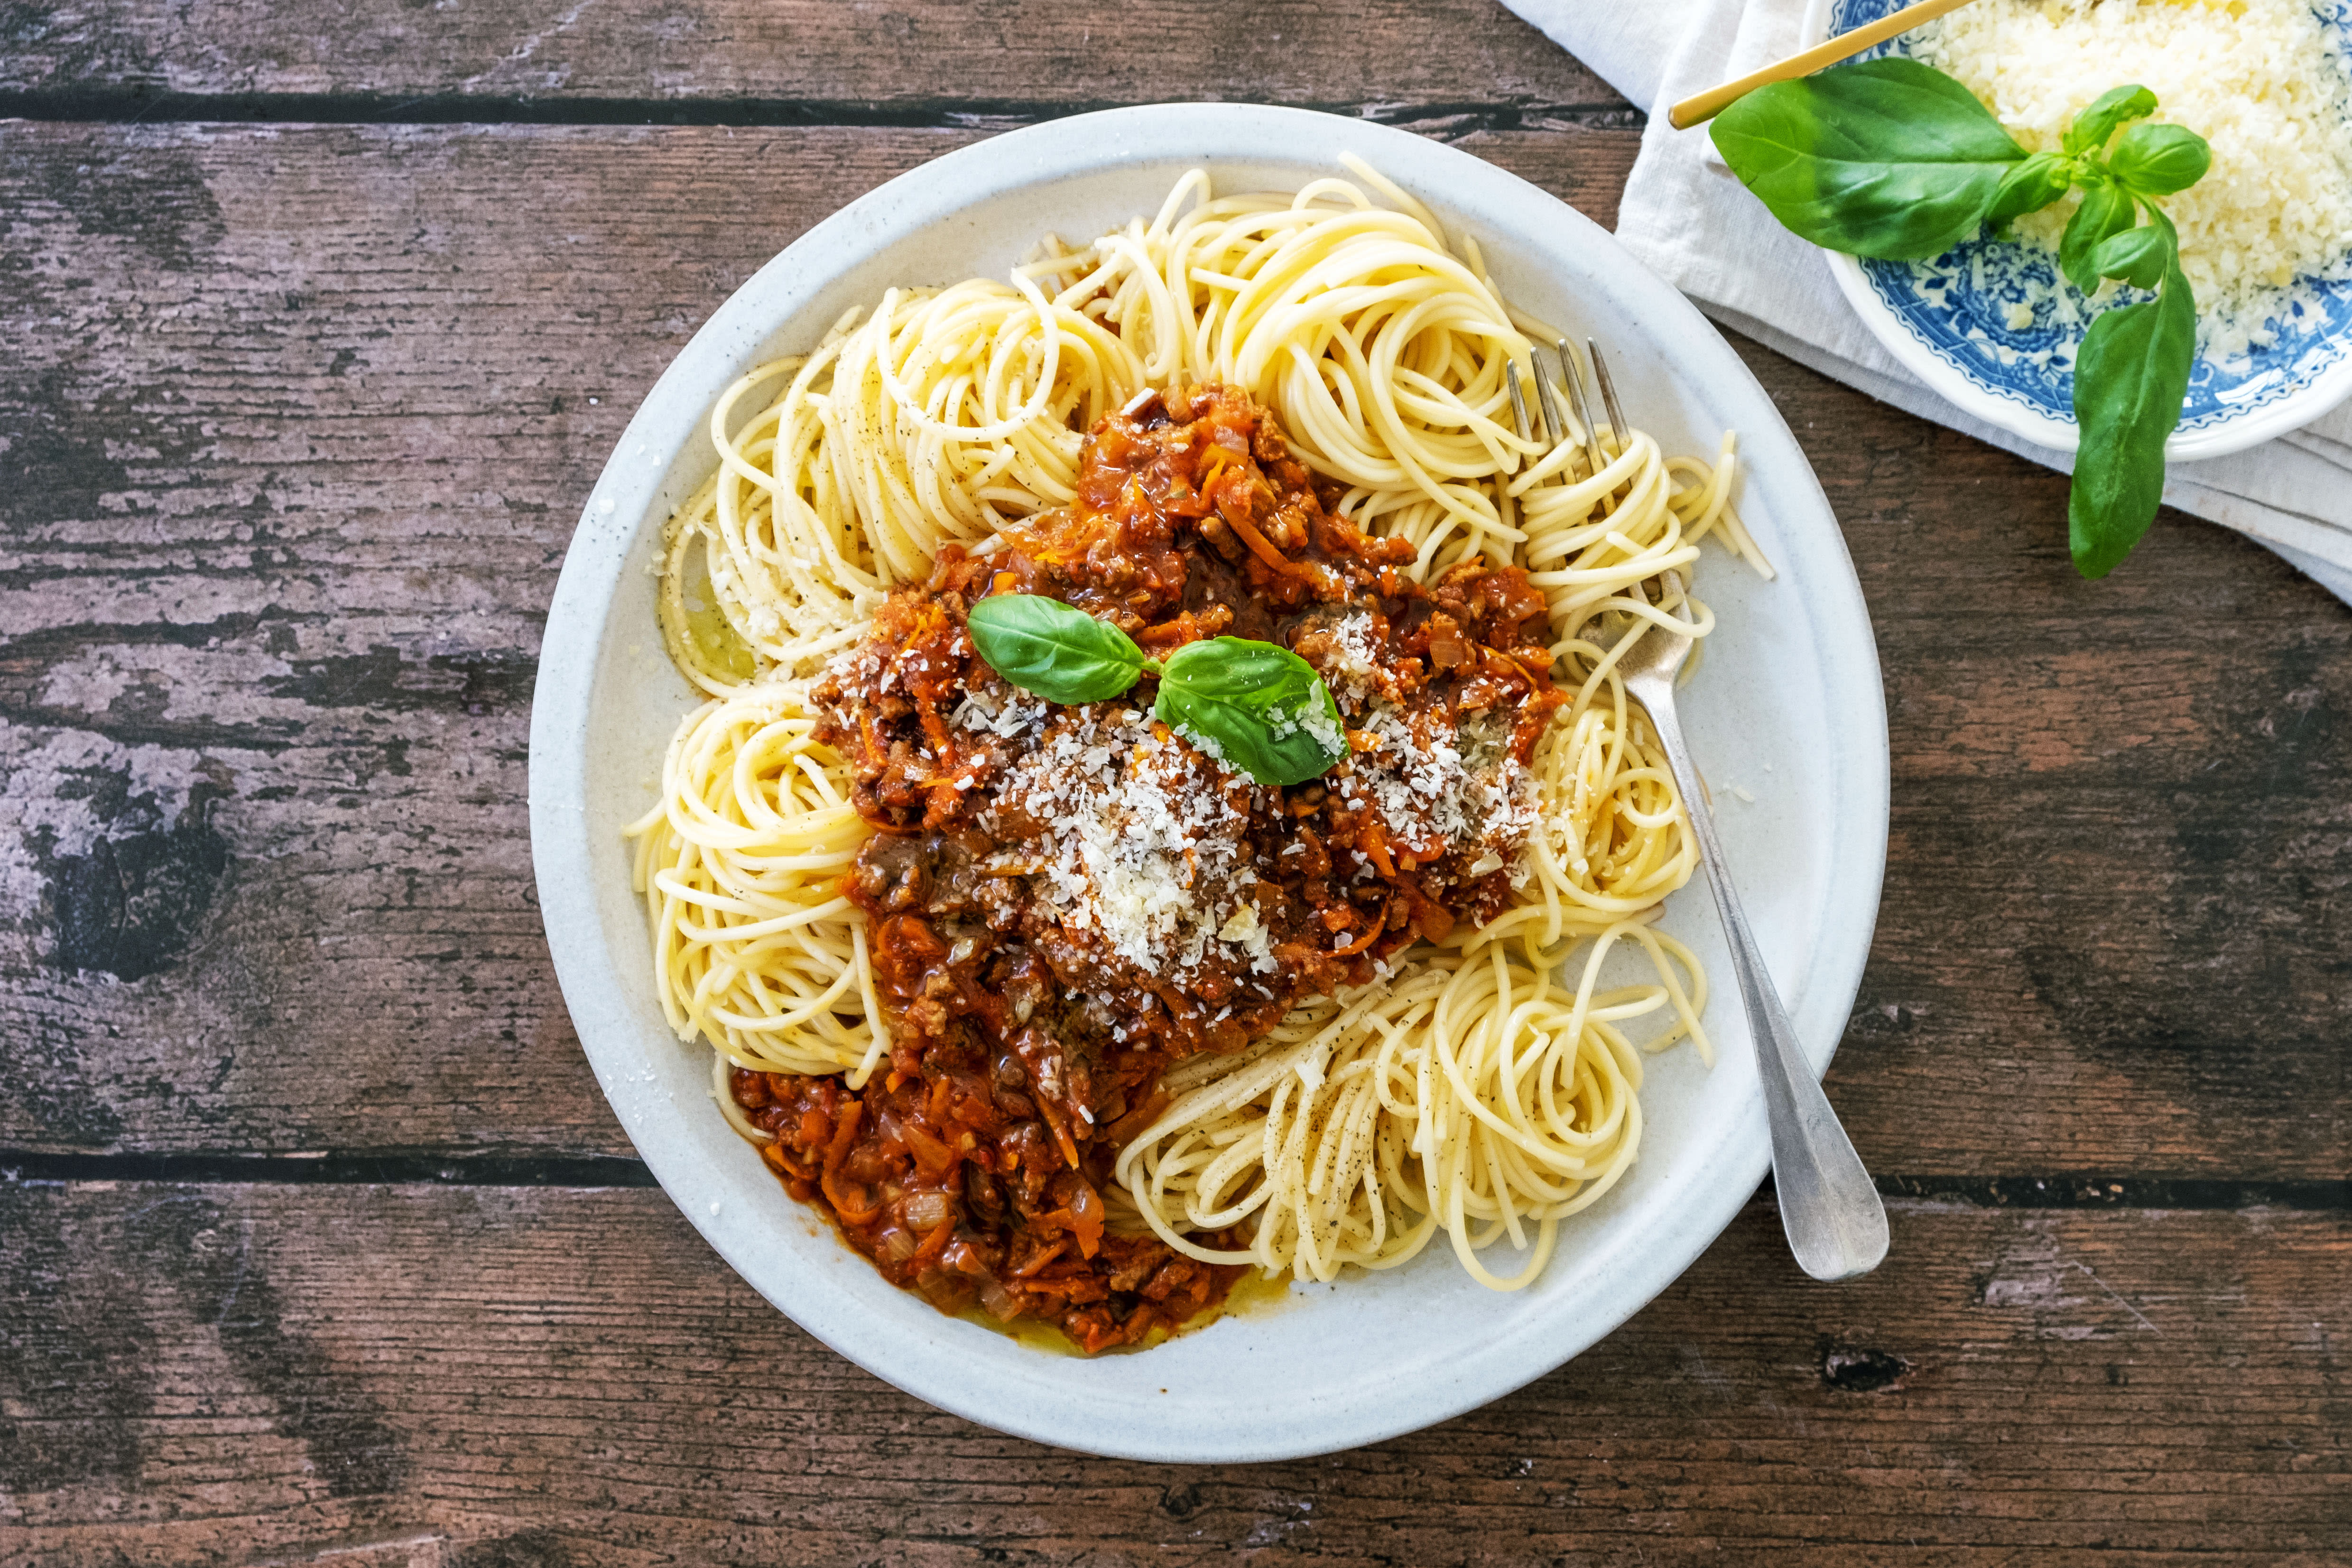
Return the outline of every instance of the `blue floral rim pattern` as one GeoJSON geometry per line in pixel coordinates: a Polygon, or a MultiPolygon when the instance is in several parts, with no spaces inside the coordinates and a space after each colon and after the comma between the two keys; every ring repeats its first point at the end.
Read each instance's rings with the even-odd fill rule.
{"type": "MultiPolygon", "coordinates": [[[[2059,421],[2073,421],[2073,363],[2089,318],[2063,280],[2051,253],[2042,247],[1979,238],[1927,262],[1860,261],[1872,290],[1936,358],[1985,395],[2059,421]]],[[[2193,371],[2180,431],[2209,429],[2295,395],[2352,354],[2352,279],[2305,279],[2295,299],[2268,322],[2273,342],[2223,360],[2200,353],[2193,371]]],[[[1897,10],[1906,0],[1832,0],[1828,30],[1834,37],[1897,10]]],[[[2314,14],[2338,36],[2352,37],[2352,0],[2316,0],[2314,14]]],[[[1900,52],[1901,36],[1864,58],[1900,52]]]]}

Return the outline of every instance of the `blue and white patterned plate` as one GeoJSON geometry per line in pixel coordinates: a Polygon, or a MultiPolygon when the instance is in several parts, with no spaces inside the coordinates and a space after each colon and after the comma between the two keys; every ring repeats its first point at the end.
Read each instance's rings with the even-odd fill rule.
{"type": "MultiPolygon", "coordinates": [[[[1874,333],[1908,370],[1964,411],[2046,447],[2071,452],[2078,442],[2073,410],[2073,363],[2089,317],[2077,310],[2066,321],[2054,301],[2065,289],[2051,253],[2042,247],[1978,239],[1925,263],[1872,261],[1832,253],[1829,258],[1845,296],[1874,333]],[[2032,310],[2028,325],[2010,325],[2021,304],[2032,310]]],[[[2202,353],[2193,368],[2183,420],[2166,449],[2173,460],[2221,456],[2302,427],[2352,395],[2352,279],[2305,279],[2294,302],[2271,321],[2273,342],[2223,359],[2202,353]]],[[[1808,43],[1848,31],[1897,10],[1905,0],[1811,0],[1805,29],[1808,43]]],[[[2340,37],[2352,37],[2352,0],[2315,0],[2314,12],[2340,37]]],[[[1904,34],[1863,57],[1902,52],[1904,34]]]]}

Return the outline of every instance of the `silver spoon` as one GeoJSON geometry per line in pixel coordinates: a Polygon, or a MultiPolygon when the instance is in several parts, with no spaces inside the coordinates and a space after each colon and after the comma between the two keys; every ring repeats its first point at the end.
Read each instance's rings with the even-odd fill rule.
{"type": "MultiPolygon", "coordinates": [[[[1784,1232],[1800,1267],[1818,1280],[1838,1280],[1866,1274],[1884,1260],[1890,1238],[1882,1199],[1804,1057],[1733,887],[1699,780],[1680,728],[1675,700],[1675,676],[1695,640],[1637,619],[1616,646],[1617,668],[1629,693],[1641,702],[1658,733],[1696,834],[1703,864],[1718,909],[1756,1049],[1769,1122],[1774,1181],[1784,1232]]],[[[1680,574],[1669,571],[1662,578],[1675,617],[1689,624],[1680,574]]]]}

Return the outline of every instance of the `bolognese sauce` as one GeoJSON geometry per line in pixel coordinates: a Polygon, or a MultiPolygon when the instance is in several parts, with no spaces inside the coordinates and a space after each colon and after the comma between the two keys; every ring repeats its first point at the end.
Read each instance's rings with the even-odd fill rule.
{"type": "Polygon", "coordinates": [[[948,1310],[1048,1321],[1087,1352],[1140,1342],[1218,1305],[1241,1271],[1171,1249],[1114,1204],[1113,1158],[1167,1106],[1161,1072],[1195,1052],[1232,1052],[1264,1036],[1303,999],[1379,980],[1403,948],[1489,919],[1508,902],[1535,809],[1529,760],[1562,695],[1551,687],[1547,605],[1524,571],[1474,557],[1422,583],[1412,542],[1367,535],[1337,512],[1266,411],[1234,387],[1211,384],[1144,395],[1088,435],[1074,503],[1011,527],[987,555],[946,547],[928,582],[888,597],[865,641],[837,661],[812,692],[824,738],[853,763],[856,807],[873,830],[844,887],[864,916],[891,1048],[862,1090],[828,1078],[734,1071],[733,1092],[793,1197],[823,1207],[886,1278],[948,1310]],[[978,656],[963,623],[973,603],[997,593],[1043,594],[1117,626],[1156,659],[1196,640],[1227,635],[1282,644],[1317,668],[1346,724],[1346,755],[1319,779],[1286,787],[1264,786],[1224,762],[1213,742],[1171,731],[1151,718],[1152,678],[1110,701],[1057,707],[1007,684],[978,656]]]}

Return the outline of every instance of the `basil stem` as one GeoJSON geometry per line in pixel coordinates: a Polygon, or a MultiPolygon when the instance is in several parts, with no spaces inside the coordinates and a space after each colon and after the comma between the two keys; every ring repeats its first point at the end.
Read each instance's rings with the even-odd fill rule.
{"type": "Polygon", "coordinates": [[[1817,245],[1861,256],[1895,260],[1929,259],[1975,234],[2013,166],[2028,155],[1968,89],[1949,76],[1906,58],[1892,57],[1834,68],[1811,77],[1769,85],[1736,101],[1715,119],[1710,133],[1727,163],[1786,227],[1817,245]]]}

